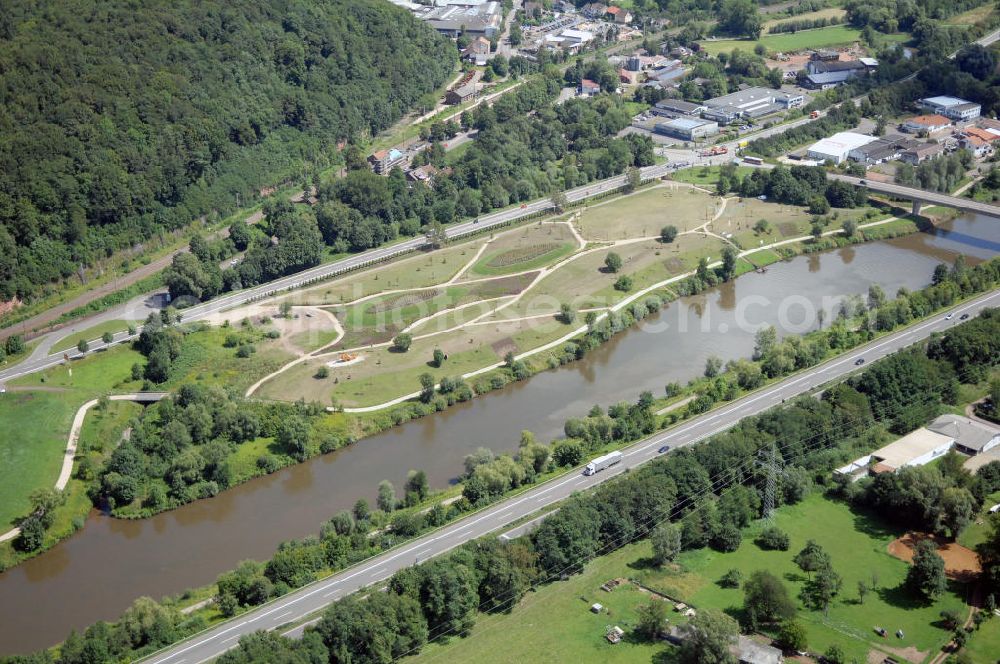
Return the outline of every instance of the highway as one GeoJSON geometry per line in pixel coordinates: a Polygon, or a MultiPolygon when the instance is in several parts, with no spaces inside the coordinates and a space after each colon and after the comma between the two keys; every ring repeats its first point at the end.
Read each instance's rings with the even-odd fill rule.
{"type": "Polygon", "coordinates": [[[963,314],[973,315],[986,306],[1000,306],[999,289],[951,309],[948,320],[943,313],[887,336],[746,396],[725,406],[624,448],[624,460],[618,465],[589,477],[581,474],[581,468],[537,486],[522,494],[496,504],[339,573],[305,587],[145,658],[146,664],[199,664],[217,657],[237,645],[239,637],[260,630],[272,630],[309,617],[334,601],[369,586],[383,582],[400,569],[445,553],[466,541],[487,535],[568,497],[574,492],[586,490],[657,457],[661,445],[669,445],[674,449],[692,444],[731,427],[744,418],[762,412],[806,391],[857,370],[857,361],[862,358],[869,363],[910,345],[935,332],[944,331],[958,323],[963,314]]]}
{"type": "MultiPolygon", "coordinates": [[[[427,244],[427,239],[422,235],[404,241],[370,250],[335,262],[318,266],[254,287],[227,294],[181,310],[184,322],[192,322],[225,310],[365,267],[420,249],[427,244]]],[[[512,208],[480,216],[478,220],[460,223],[446,228],[446,236],[451,240],[510,224],[552,208],[551,198],[544,198],[512,208]]],[[[56,353],[41,357],[30,357],[0,372],[0,385],[7,381],[57,365],[65,361],[64,353],[56,353]]],[[[567,201],[574,202],[608,193],[624,186],[625,176],[621,175],[585,185],[566,192],[567,201]]],[[[114,335],[110,345],[98,338],[88,341],[89,353],[130,339],[126,330],[114,335]]],[[[643,181],[660,177],[673,170],[666,163],[641,169],[643,181]]],[[[73,359],[83,356],[73,349],[66,354],[73,359]]]]}

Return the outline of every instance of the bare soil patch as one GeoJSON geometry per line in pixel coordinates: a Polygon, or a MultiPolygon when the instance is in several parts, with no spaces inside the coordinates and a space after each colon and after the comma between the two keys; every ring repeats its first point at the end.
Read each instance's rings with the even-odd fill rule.
{"type": "Polygon", "coordinates": [[[518,349],[512,338],[506,337],[491,344],[492,349],[498,357],[502,358],[509,352],[517,353],[518,349]]]}
{"type": "Polygon", "coordinates": [[[785,222],[777,225],[779,231],[782,236],[786,238],[790,237],[794,237],[799,234],[798,227],[794,224],[789,222],[785,222]]]}
{"type": "Polygon", "coordinates": [[[488,299],[510,295],[514,295],[520,292],[530,285],[537,276],[538,271],[487,281],[479,282],[472,285],[469,295],[481,299],[488,299]]]}
{"type": "Polygon", "coordinates": [[[402,294],[384,299],[366,308],[368,313],[380,313],[417,304],[433,299],[442,293],[437,290],[426,290],[402,294]]]}
{"type": "Polygon", "coordinates": [[[938,548],[937,552],[943,559],[947,577],[963,582],[971,581],[981,574],[982,570],[978,556],[974,551],[955,542],[947,542],[936,536],[925,533],[910,532],[888,544],[888,553],[908,563],[912,562],[914,548],[919,541],[926,539],[932,540],[938,548]]]}

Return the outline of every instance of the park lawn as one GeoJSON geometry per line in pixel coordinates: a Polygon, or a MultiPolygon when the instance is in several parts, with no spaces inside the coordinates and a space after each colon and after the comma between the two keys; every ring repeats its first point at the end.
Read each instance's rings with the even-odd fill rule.
{"type": "Polygon", "coordinates": [[[979,544],[985,542],[990,532],[990,528],[988,519],[990,515],[988,511],[990,507],[1000,503],[1000,490],[989,495],[985,498],[983,508],[974,521],[967,527],[963,530],[958,539],[958,543],[970,549],[975,550],[979,544]]]}
{"type": "MultiPolygon", "coordinates": [[[[721,166],[706,166],[708,165],[695,168],[689,168],[680,170],[675,172],[670,176],[673,181],[684,182],[701,186],[714,188],[719,178],[721,170],[721,166]]],[[[737,176],[741,179],[747,174],[754,170],[752,167],[744,166],[737,166],[737,176]]]]}
{"type": "Polygon", "coordinates": [[[989,620],[983,623],[978,630],[971,633],[963,652],[971,657],[971,661],[977,664],[992,664],[1000,659],[1000,618],[994,616],[989,620]]]}
{"type": "Polygon", "coordinates": [[[14,520],[27,514],[30,506],[28,497],[33,490],[53,486],[59,474],[67,442],[67,436],[74,413],[79,406],[67,394],[43,391],[9,391],[0,395],[0,476],[0,534],[14,526],[14,520]]]}
{"type": "Polygon", "coordinates": [[[626,264],[622,272],[633,279],[633,288],[625,293],[615,290],[613,285],[595,293],[593,301],[616,303],[636,292],[674,277],[695,271],[702,256],[714,262],[720,258],[723,245],[719,239],[699,233],[679,236],[673,243],[658,246],[634,265],[626,264]]]}
{"type": "Polygon", "coordinates": [[[551,319],[477,326],[415,339],[407,352],[400,353],[384,346],[360,352],[364,359],[359,363],[342,367],[328,367],[329,376],[325,379],[315,378],[317,370],[333,359],[333,355],[324,355],[295,366],[263,384],[259,392],[260,397],[293,402],[300,398],[328,403],[332,395],[342,406],[353,407],[376,405],[420,390],[419,375],[429,373],[438,381],[445,376],[456,377],[500,362],[508,349],[520,353],[558,338],[569,331],[568,327],[551,319]],[[430,364],[434,348],[439,348],[449,357],[442,368],[435,367],[430,364]]]}
{"type": "Polygon", "coordinates": [[[54,353],[76,348],[79,341],[84,340],[88,342],[101,337],[105,332],[109,332],[113,333],[126,331],[130,323],[134,323],[134,321],[120,320],[112,320],[91,327],[79,332],[70,335],[61,339],[52,347],[51,352],[54,353]]]}
{"type": "Polygon", "coordinates": [[[690,230],[705,223],[715,215],[721,203],[720,199],[697,189],[678,185],[664,184],[644,189],[637,193],[590,207],[583,211],[578,222],[582,235],[589,241],[610,241],[643,237],[659,237],[660,229],[667,225],[674,225],[681,231],[690,230]]]}
{"type": "Polygon", "coordinates": [[[751,53],[758,44],[762,44],[770,52],[792,52],[810,48],[820,48],[841,45],[860,41],[860,30],[844,25],[837,25],[822,28],[770,35],[765,35],[756,41],[743,39],[713,40],[700,41],[701,48],[711,55],[716,55],[721,52],[729,52],[737,48],[751,53]]]}
{"type": "Polygon", "coordinates": [[[782,507],[775,513],[774,524],[786,532],[792,541],[789,551],[763,551],[753,541],[753,533],[761,529],[759,522],[744,532],[743,545],[734,553],[721,553],[708,549],[685,552],[676,559],[680,570],[647,570],[639,576],[649,586],[690,603],[697,608],[710,607],[738,614],[742,604],[742,590],[722,588],[717,582],[730,569],[739,569],[745,578],[757,570],[768,570],[782,578],[793,597],[797,597],[806,578],[792,560],[808,539],[814,539],[830,554],[835,571],[843,577],[843,586],[840,594],[831,605],[828,616],[800,605],[798,617],[807,630],[809,651],[822,652],[835,642],[844,649],[848,657],[864,661],[870,648],[889,649],[914,647],[927,656],[934,653],[949,639],[949,632],[935,625],[941,611],[947,609],[964,611],[963,586],[951,582],[944,596],[931,605],[916,604],[901,587],[909,565],[887,554],[887,545],[903,532],[867,514],[853,511],[846,506],[814,494],[800,504],[782,507]],[[858,581],[870,581],[873,572],[878,578],[878,588],[867,595],[863,604],[858,604],[858,581]],[[872,629],[880,625],[891,633],[901,628],[905,635],[903,639],[882,640],[872,629]]]}
{"type": "Polygon", "coordinates": [[[631,635],[637,621],[636,608],[648,602],[648,595],[631,584],[624,584],[610,592],[600,591],[600,585],[611,579],[635,575],[629,566],[632,561],[649,556],[648,541],[623,548],[589,562],[583,571],[564,581],[553,582],[529,593],[507,614],[479,615],[470,636],[427,645],[411,660],[424,664],[459,662],[476,662],[480,664],[499,664],[529,662],[544,664],[571,662],[578,664],[602,664],[609,661],[618,664],[647,664],[651,661],[660,661],[657,655],[665,650],[664,644],[641,642],[631,635]],[[627,633],[622,642],[612,645],[603,637],[608,626],[620,626],[627,633]],[[595,602],[607,608],[608,613],[594,614],[588,609],[595,602]]]}
{"type": "Polygon", "coordinates": [[[475,254],[481,244],[485,242],[486,238],[478,238],[471,241],[448,246],[437,250],[417,252],[410,256],[348,275],[308,289],[289,294],[286,298],[294,304],[333,305],[351,303],[360,298],[389,290],[400,290],[433,286],[445,282],[460,271],[475,254]]]}
{"type": "Polygon", "coordinates": [[[512,230],[497,236],[490,241],[481,257],[462,275],[464,280],[478,277],[503,275],[538,269],[552,264],[576,250],[578,244],[567,224],[563,223],[542,224],[538,223],[512,230]]]}
{"type": "Polygon", "coordinates": [[[435,317],[426,319],[409,330],[414,336],[439,333],[454,329],[463,327],[468,323],[478,318],[486,316],[514,298],[513,296],[486,302],[473,302],[459,308],[445,312],[435,317]]]}

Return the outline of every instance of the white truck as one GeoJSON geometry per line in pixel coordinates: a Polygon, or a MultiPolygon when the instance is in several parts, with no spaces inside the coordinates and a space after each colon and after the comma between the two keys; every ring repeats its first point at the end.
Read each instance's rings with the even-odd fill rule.
{"type": "Polygon", "coordinates": [[[618,463],[624,458],[620,451],[614,451],[597,458],[588,463],[583,472],[584,475],[590,476],[595,474],[600,471],[618,463]]]}

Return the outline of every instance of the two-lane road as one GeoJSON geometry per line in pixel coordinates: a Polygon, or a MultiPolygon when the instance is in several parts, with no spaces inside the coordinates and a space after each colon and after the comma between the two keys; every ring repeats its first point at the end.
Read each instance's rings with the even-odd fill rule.
{"type": "Polygon", "coordinates": [[[963,314],[975,315],[983,307],[1000,305],[1000,291],[994,291],[954,308],[950,321],[941,314],[887,336],[767,387],[665,432],[659,433],[625,448],[623,461],[612,468],[589,477],[575,471],[542,484],[520,495],[496,504],[344,571],[307,586],[146,658],[147,664],[198,664],[215,658],[235,646],[241,636],[259,630],[271,630],[314,614],[332,602],[366,587],[383,581],[399,570],[432,557],[440,555],[469,540],[487,535],[568,497],[574,492],[589,489],[619,474],[656,458],[660,447],[668,443],[673,449],[691,444],[733,426],[743,418],[762,412],[814,387],[842,377],[858,368],[857,361],[861,359],[871,362],[957,324],[963,314]]]}

